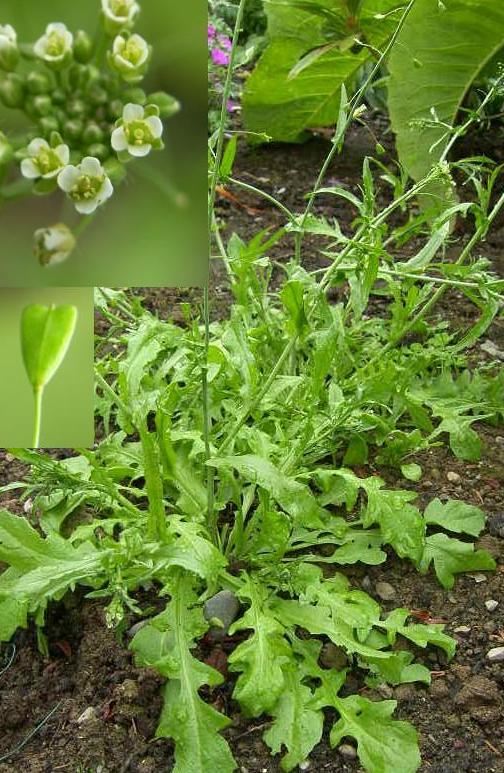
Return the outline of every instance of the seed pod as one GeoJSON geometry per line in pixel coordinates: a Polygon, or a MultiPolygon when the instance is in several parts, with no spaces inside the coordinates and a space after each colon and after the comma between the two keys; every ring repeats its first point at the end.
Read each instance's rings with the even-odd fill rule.
{"type": "Polygon", "coordinates": [[[11,73],[0,81],[0,99],[6,107],[17,109],[23,107],[25,96],[25,89],[24,80],[17,74],[11,73]]]}

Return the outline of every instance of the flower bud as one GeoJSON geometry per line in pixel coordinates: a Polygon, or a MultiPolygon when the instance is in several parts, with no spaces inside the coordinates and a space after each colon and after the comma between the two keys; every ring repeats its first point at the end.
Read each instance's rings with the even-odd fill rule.
{"type": "Polygon", "coordinates": [[[34,52],[36,56],[45,61],[48,66],[54,69],[60,69],[66,65],[72,56],[73,36],[64,24],[60,23],[52,23],[47,26],[46,33],[34,44],[34,52]]]}
{"type": "Polygon", "coordinates": [[[93,55],[93,42],[87,33],[82,30],[78,30],[74,38],[73,52],[75,60],[82,64],[87,64],[91,59],[93,55]]]}
{"type": "Polygon", "coordinates": [[[17,43],[17,36],[13,26],[7,24],[7,25],[0,25],[0,68],[9,72],[15,70],[19,61],[20,55],[17,43]]]}
{"type": "Polygon", "coordinates": [[[115,158],[111,157],[104,164],[104,168],[108,176],[113,184],[117,186],[122,182],[126,175],[126,170],[123,164],[115,158]]]}
{"type": "Polygon", "coordinates": [[[36,230],[34,236],[34,253],[39,262],[43,266],[49,266],[61,263],[69,257],[76,245],[76,240],[71,230],[64,223],[59,223],[50,227],[36,230]]]}
{"type": "Polygon", "coordinates": [[[136,104],[142,105],[142,106],[146,104],[147,97],[145,91],[142,89],[137,87],[135,88],[131,88],[125,91],[122,95],[124,101],[136,104]]]}
{"type": "Polygon", "coordinates": [[[95,106],[105,105],[109,100],[109,96],[107,91],[103,88],[97,84],[93,84],[87,91],[87,97],[90,103],[95,106]]]}
{"type": "Polygon", "coordinates": [[[52,82],[50,76],[44,72],[36,71],[30,71],[26,78],[26,85],[30,94],[35,95],[47,94],[52,88],[52,82]]]}
{"type": "Polygon", "coordinates": [[[37,116],[46,117],[51,113],[52,109],[52,99],[47,95],[43,94],[35,96],[31,99],[34,111],[37,116]]]}
{"type": "Polygon", "coordinates": [[[67,106],[67,110],[68,114],[72,117],[80,117],[84,116],[87,112],[87,106],[85,102],[81,99],[76,98],[70,101],[67,106]]]}
{"type": "Polygon", "coordinates": [[[69,68],[68,75],[68,79],[71,86],[74,90],[86,88],[91,78],[90,68],[88,66],[80,64],[74,64],[69,68]]]}
{"type": "Polygon", "coordinates": [[[124,105],[122,101],[118,99],[112,101],[109,105],[107,114],[109,119],[115,122],[122,114],[123,109],[124,105]]]}
{"type": "Polygon", "coordinates": [[[51,92],[51,97],[54,104],[59,105],[63,105],[67,103],[68,96],[63,89],[57,88],[51,92]]]}
{"type": "Polygon", "coordinates": [[[108,61],[111,68],[121,75],[124,80],[129,83],[135,83],[141,81],[145,74],[148,67],[152,49],[142,37],[138,34],[134,34],[129,37],[125,35],[119,35],[114,39],[112,52],[108,52],[108,61]]]}
{"type": "Polygon", "coordinates": [[[111,152],[109,147],[102,143],[94,143],[89,145],[86,151],[88,155],[96,158],[101,161],[105,161],[109,157],[111,152]]]}
{"type": "Polygon", "coordinates": [[[22,107],[24,103],[25,93],[25,88],[23,79],[18,74],[12,73],[0,80],[0,99],[6,107],[18,109],[22,107]]]}
{"type": "Polygon", "coordinates": [[[82,120],[75,118],[65,122],[63,126],[63,132],[64,136],[70,140],[74,141],[78,141],[81,137],[84,129],[84,124],[82,120]]]}
{"type": "Polygon", "coordinates": [[[105,28],[106,32],[110,35],[116,34],[125,28],[131,28],[140,11],[140,7],[136,0],[102,0],[102,10],[105,28]]]}
{"type": "Polygon", "coordinates": [[[180,109],[180,103],[172,96],[162,91],[151,94],[147,98],[147,105],[156,105],[159,109],[159,115],[163,118],[169,118],[176,114],[180,109]]]}
{"type": "Polygon", "coordinates": [[[105,134],[98,124],[90,121],[83,132],[82,139],[85,144],[100,143],[104,138],[105,134]]]}
{"type": "Polygon", "coordinates": [[[3,132],[0,132],[0,166],[4,166],[10,163],[14,157],[14,151],[6,136],[3,132]]]}
{"type": "Polygon", "coordinates": [[[41,131],[45,136],[50,136],[52,132],[56,132],[60,129],[58,120],[53,116],[44,116],[39,120],[38,124],[41,131]]]}

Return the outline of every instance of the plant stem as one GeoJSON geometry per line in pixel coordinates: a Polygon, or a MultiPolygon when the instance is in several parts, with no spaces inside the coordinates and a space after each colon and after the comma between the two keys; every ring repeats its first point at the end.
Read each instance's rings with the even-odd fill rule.
{"type": "Polygon", "coordinates": [[[40,440],[41,421],[42,411],[42,405],[43,387],[38,387],[34,389],[34,399],[35,405],[34,422],[34,426],[32,448],[36,449],[39,448],[40,440]]]}

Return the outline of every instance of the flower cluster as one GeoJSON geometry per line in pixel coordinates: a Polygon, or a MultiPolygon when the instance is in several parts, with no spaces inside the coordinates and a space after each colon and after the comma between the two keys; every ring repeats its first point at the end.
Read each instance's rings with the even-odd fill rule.
{"type": "MultiPolygon", "coordinates": [[[[208,60],[208,82],[209,104],[209,128],[211,132],[219,122],[221,100],[226,71],[229,64],[232,45],[229,27],[220,19],[214,19],[207,26],[208,60]]],[[[227,107],[228,112],[231,113],[236,109],[240,90],[237,83],[233,81],[232,94],[232,99],[228,100],[227,107]]]]}
{"type": "MultiPolygon", "coordinates": [[[[148,72],[152,49],[147,41],[132,30],[141,8],[136,0],[101,0],[102,31],[107,43],[107,52],[83,30],[71,31],[61,22],[52,22],[31,46],[19,44],[17,32],[10,24],[0,25],[0,100],[6,107],[21,110],[30,122],[25,137],[13,142],[0,132],[0,167],[5,168],[14,161],[18,162],[21,175],[37,194],[48,194],[59,189],[64,191],[80,214],[90,215],[113,195],[114,186],[126,175],[125,163],[163,148],[163,118],[169,118],[180,108],[177,100],[164,92],[148,93],[139,85],[148,72]]],[[[60,224],[49,229],[40,229],[35,236],[35,252],[43,265],[60,262],[74,249],[60,224]]]]}

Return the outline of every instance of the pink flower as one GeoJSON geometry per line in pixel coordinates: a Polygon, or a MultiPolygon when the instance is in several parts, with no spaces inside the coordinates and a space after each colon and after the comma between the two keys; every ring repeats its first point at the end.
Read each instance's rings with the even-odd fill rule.
{"type": "Polygon", "coordinates": [[[226,105],[227,111],[230,113],[234,112],[234,111],[236,107],[235,103],[231,100],[227,100],[226,105]]]}
{"type": "Polygon", "coordinates": [[[216,29],[214,25],[209,24],[207,30],[207,34],[208,40],[215,38],[216,34],[216,29]]]}
{"type": "Polygon", "coordinates": [[[215,65],[226,66],[229,64],[229,55],[225,52],[217,48],[216,48],[211,51],[212,60],[215,65]]]}
{"type": "Polygon", "coordinates": [[[220,46],[225,50],[231,50],[232,46],[232,42],[230,38],[224,35],[218,35],[218,41],[220,46]]]}

